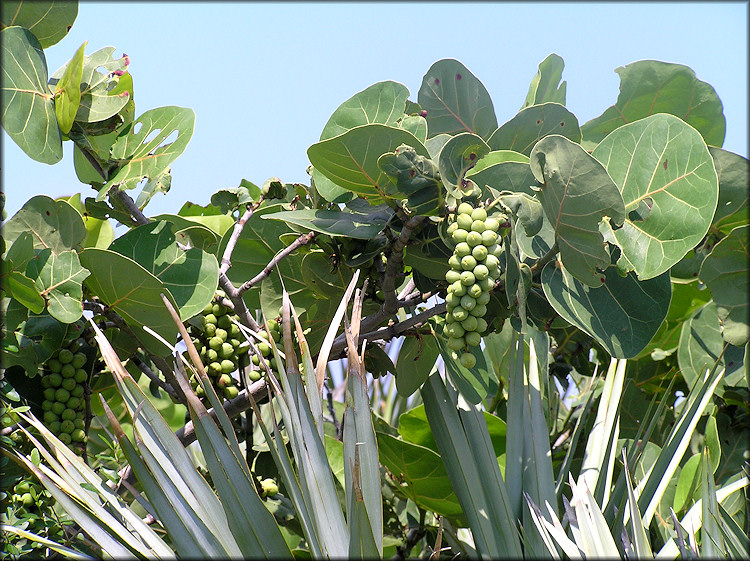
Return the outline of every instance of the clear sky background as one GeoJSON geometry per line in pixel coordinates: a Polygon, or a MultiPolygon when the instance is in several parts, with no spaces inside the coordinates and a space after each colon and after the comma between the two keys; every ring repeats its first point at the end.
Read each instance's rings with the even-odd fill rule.
{"type": "MultiPolygon", "coordinates": [[[[393,80],[406,85],[414,102],[425,72],[437,59],[454,58],[462,62],[489,89],[499,124],[509,121],[520,109],[538,65],[552,51],[564,58],[568,106],[582,124],[597,116],[616,101],[620,80],[614,69],[645,58],[685,64],[715,88],[723,103],[727,126],[724,148],[748,157],[748,2],[592,3],[503,3],[353,3],[82,2],[73,29],[63,40],[46,51],[50,76],[87,40],[86,55],[106,46],[115,46],[115,56],[130,55],[137,115],[160,106],[175,105],[195,109],[195,132],[184,154],[172,164],[172,190],[151,200],[145,213],[176,212],[186,200],[205,205],[217,189],[236,187],[243,177],[259,185],[270,177],[308,184],[306,149],[315,142],[332,112],[346,99],[378,81],[393,80]]],[[[3,186],[9,218],[34,194],[93,196],[94,190],[78,181],[73,166],[71,142],[65,142],[65,158],[54,166],[33,162],[3,133],[3,186]]]]}

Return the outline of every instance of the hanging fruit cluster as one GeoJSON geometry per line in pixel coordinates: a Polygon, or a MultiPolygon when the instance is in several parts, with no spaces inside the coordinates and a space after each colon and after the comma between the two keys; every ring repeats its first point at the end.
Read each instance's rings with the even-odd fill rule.
{"type": "Polygon", "coordinates": [[[85,432],[85,395],[88,373],[85,368],[87,357],[81,350],[83,340],[77,338],[68,342],[51,357],[44,365],[41,381],[44,399],[42,403],[44,423],[64,444],[85,443],[87,439],[85,432]]]}
{"type": "MultiPolygon", "coordinates": [[[[272,355],[272,350],[268,340],[268,336],[265,330],[260,330],[259,336],[264,340],[255,344],[262,355],[264,361],[272,371],[277,371],[277,364],[275,359],[272,355]]],[[[257,381],[263,376],[265,369],[261,364],[257,354],[253,354],[251,360],[254,367],[249,371],[248,376],[251,381],[257,381]]],[[[278,320],[271,319],[266,322],[266,327],[274,342],[278,344],[281,340],[281,335],[278,320]]]]}
{"type": "Polygon", "coordinates": [[[455,361],[459,360],[464,367],[471,368],[476,364],[476,359],[468,348],[480,345],[482,333],[488,328],[484,318],[490,298],[489,294],[501,273],[499,258],[502,252],[500,236],[507,228],[507,217],[500,212],[489,217],[487,211],[483,206],[476,206],[468,202],[463,202],[458,206],[456,214],[451,216],[447,232],[454,246],[453,254],[449,260],[450,269],[445,278],[449,284],[446,299],[447,311],[444,332],[448,339],[447,344],[455,361]]]}

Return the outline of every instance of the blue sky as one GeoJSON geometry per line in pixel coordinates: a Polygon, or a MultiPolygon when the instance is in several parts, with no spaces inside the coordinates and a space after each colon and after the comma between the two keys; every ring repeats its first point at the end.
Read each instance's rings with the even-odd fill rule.
{"type": "MultiPolygon", "coordinates": [[[[134,81],[136,114],[168,104],[191,108],[197,113],[193,138],[183,155],[172,164],[172,190],[165,196],[156,196],[146,209],[147,214],[175,213],[186,200],[205,205],[217,189],[237,186],[243,177],[259,185],[274,175],[286,182],[308,182],[306,149],[317,140],[327,119],[340,103],[377,81],[394,80],[407,86],[414,102],[425,71],[441,58],[457,58],[484,83],[491,94],[499,124],[511,119],[520,107],[539,63],[553,51],[564,59],[568,109],[583,123],[599,115],[617,99],[619,80],[614,68],[647,58],[684,64],[716,89],[723,103],[728,126],[724,148],[747,157],[748,2],[593,3],[450,3],[201,3],[82,2],[73,28],[65,39],[46,51],[50,76],[87,40],[86,55],[106,46],[116,46],[115,55],[129,54],[134,81]]],[[[9,218],[33,194],[93,196],[94,191],[76,179],[69,142],[64,160],[53,167],[31,161],[3,132],[3,186],[9,218]]]]}

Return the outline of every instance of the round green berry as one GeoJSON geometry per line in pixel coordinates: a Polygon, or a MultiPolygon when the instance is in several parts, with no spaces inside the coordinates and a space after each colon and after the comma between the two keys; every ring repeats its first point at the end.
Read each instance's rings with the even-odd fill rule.
{"type": "Polygon", "coordinates": [[[474,274],[470,271],[463,271],[461,274],[461,284],[462,284],[467,287],[473,285],[475,282],[475,278],[474,274]]]}
{"type": "Polygon", "coordinates": [[[62,383],[61,387],[67,391],[71,391],[76,387],[77,383],[75,379],[76,378],[65,378],[62,383]]]}
{"type": "Polygon", "coordinates": [[[209,341],[209,347],[214,350],[218,352],[221,348],[224,342],[220,337],[214,336],[209,341]]]}
{"type": "Polygon", "coordinates": [[[465,331],[469,332],[476,331],[478,323],[478,319],[474,316],[468,315],[465,319],[461,321],[461,325],[465,331]]]}
{"type": "Polygon", "coordinates": [[[456,222],[458,224],[458,228],[467,231],[471,230],[471,225],[473,221],[470,214],[458,214],[456,222]]]}
{"type": "Polygon", "coordinates": [[[84,369],[80,368],[75,371],[74,380],[77,384],[81,384],[87,381],[88,377],[87,373],[84,369]]]}
{"type": "Polygon", "coordinates": [[[217,382],[217,386],[221,388],[222,388],[233,385],[234,382],[232,377],[228,374],[223,374],[218,378],[217,382]]]}
{"type": "Polygon", "coordinates": [[[59,421],[59,416],[52,411],[45,411],[43,416],[43,420],[45,424],[45,425],[49,426],[52,422],[59,421]]]}
{"type": "Polygon", "coordinates": [[[87,362],[87,358],[85,354],[81,352],[77,352],[74,356],[73,360],[71,364],[73,365],[75,369],[79,369],[83,367],[87,362]]]}
{"type": "Polygon", "coordinates": [[[472,255],[476,260],[477,262],[481,262],[485,260],[488,255],[487,248],[483,245],[478,245],[472,248],[472,255]]]}
{"type": "Polygon", "coordinates": [[[456,244],[466,241],[469,232],[462,228],[458,228],[451,236],[452,241],[456,244]]]}
{"type": "MultiPolygon", "coordinates": [[[[454,250],[454,254],[459,258],[471,254],[471,247],[468,242],[462,242],[457,244],[454,250]]],[[[481,240],[481,235],[480,238],[481,240]]]]}
{"type": "Polygon", "coordinates": [[[73,396],[71,396],[67,402],[67,408],[75,410],[78,410],[82,403],[82,402],[81,398],[73,396]]]}
{"type": "Polygon", "coordinates": [[[72,442],[72,439],[70,434],[65,432],[63,432],[58,435],[58,439],[65,444],[68,445],[72,442]]]}
{"type": "Polygon", "coordinates": [[[203,319],[204,319],[204,325],[211,324],[216,325],[218,320],[217,319],[216,315],[212,314],[214,313],[210,313],[206,315],[205,315],[203,319]]]}
{"type": "Polygon", "coordinates": [[[74,357],[74,353],[68,349],[61,349],[57,357],[60,362],[64,365],[72,362],[74,357]]]}
{"type": "Polygon", "coordinates": [[[466,244],[471,248],[481,244],[482,242],[482,236],[479,232],[473,231],[467,235],[466,244]]]}
{"type": "Polygon", "coordinates": [[[490,231],[497,232],[500,226],[500,223],[497,218],[493,217],[489,217],[485,219],[485,228],[490,231]]]}
{"type": "Polygon", "coordinates": [[[446,230],[446,232],[448,236],[452,236],[454,232],[458,229],[458,224],[454,221],[449,224],[449,225],[446,230]]]}
{"type": "MultiPolygon", "coordinates": [[[[474,298],[479,298],[479,297],[483,292],[481,285],[476,283],[467,288],[467,293],[474,298]]],[[[479,282],[483,282],[485,281],[481,281],[479,282]]]]}
{"type": "Polygon", "coordinates": [[[70,391],[71,397],[75,397],[82,398],[85,392],[85,388],[84,386],[79,384],[74,388],[70,391]]]}
{"type": "Polygon", "coordinates": [[[58,432],[71,433],[75,430],[75,426],[73,421],[71,420],[65,420],[60,423],[60,431],[58,432]]]}
{"type": "Polygon", "coordinates": [[[471,227],[471,231],[479,233],[481,235],[485,230],[485,225],[483,221],[479,220],[474,220],[472,223],[471,227]]]}
{"type": "Polygon", "coordinates": [[[476,331],[466,332],[465,339],[467,346],[479,346],[481,342],[481,336],[479,332],[476,331]]]}
{"type": "Polygon", "coordinates": [[[467,293],[467,289],[465,285],[461,281],[457,281],[450,285],[449,290],[458,297],[460,297],[467,293]]]}
{"type": "Polygon", "coordinates": [[[71,438],[73,442],[83,442],[86,440],[86,436],[84,430],[77,428],[71,434],[71,438]]]}
{"type": "Polygon", "coordinates": [[[222,342],[226,342],[228,337],[228,333],[225,329],[219,328],[217,326],[217,328],[215,332],[215,337],[221,338],[222,342]]]}
{"type": "Polygon", "coordinates": [[[66,408],[66,404],[67,402],[56,401],[52,403],[52,405],[51,412],[58,416],[60,416],[66,408]]]}
{"type": "Polygon", "coordinates": [[[476,299],[471,296],[467,294],[460,298],[460,305],[464,310],[470,311],[474,309],[476,305],[476,299]]]}
{"type": "Polygon", "coordinates": [[[463,336],[459,337],[452,337],[447,340],[446,345],[450,350],[456,350],[454,351],[460,350],[464,348],[466,344],[463,336]]]}
{"type": "Polygon", "coordinates": [[[71,421],[77,417],[77,413],[73,409],[67,408],[65,408],[62,413],[61,415],[61,419],[64,420],[71,420],[71,421]]]}
{"type": "Polygon", "coordinates": [[[65,403],[67,402],[70,397],[70,394],[68,390],[64,388],[58,388],[55,392],[55,398],[58,402],[65,403]]]}
{"type": "Polygon", "coordinates": [[[457,255],[453,254],[449,259],[448,261],[448,265],[450,266],[452,270],[455,270],[460,271],[461,269],[461,264],[460,259],[457,255]]]}
{"type": "Polygon", "coordinates": [[[56,390],[53,388],[48,388],[44,390],[43,395],[45,400],[51,401],[55,401],[56,399],[55,394],[56,396],[56,390]]]}
{"type": "Polygon", "coordinates": [[[223,359],[220,364],[221,364],[221,369],[224,374],[229,374],[233,372],[236,370],[236,366],[234,362],[231,360],[227,359],[223,359]]]}
{"type": "Polygon", "coordinates": [[[46,412],[47,411],[51,411],[54,401],[50,400],[44,400],[42,403],[42,410],[46,412]]]}
{"type": "Polygon", "coordinates": [[[63,378],[62,378],[61,374],[57,373],[53,373],[47,377],[49,381],[50,387],[59,387],[62,383],[63,378]]]}
{"type": "Polygon", "coordinates": [[[482,241],[483,245],[487,246],[491,246],[496,243],[497,239],[497,233],[493,231],[489,230],[484,230],[482,233],[482,241]]]}
{"type": "Polygon", "coordinates": [[[465,320],[469,315],[468,311],[460,307],[456,308],[451,312],[452,316],[456,321],[461,322],[465,320]]]}
{"type": "Polygon", "coordinates": [[[472,210],[471,215],[472,220],[477,221],[485,221],[487,218],[487,213],[485,209],[481,207],[478,207],[472,210]]]}
{"type": "Polygon", "coordinates": [[[476,358],[473,354],[469,353],[463,353],[460,358],[460,364],[464,367],[468,369],[473,368],[476,364],[476,358]]]}
{"type": "Polygon", "coordinates": [[[228,330],[233,323],[230,316],[228,315],[224,315],[220,317],[219,316],[217,326],[225,330],[228,330]]]}
{"type": "Polygon", "coordinates": [[[54,373],[56,372],[60,372],[62,367],[62,363],[57,359],[53,358],[47,361],[47,365],[50,371],[54,373]]]}
{"type": "Polygon", "coordinates": [[[480,263],[473,268],[473,273],[476,279],[482,281],[480,280],[486,279],[489,275],[489,270],[485,265],[480,263]]]}
{"type": "Polygon", "coordinates": [[[487,306],[483,304],[478,304],[471,310],[470,311],[470,315],[480,318],[486,315],[487,311],[487,306]]]}
{"type": "Polygon", "coordinates": [[[54,434],[59,434],[61,431],[61,422],[56,420],[51,423],[47,425],[49,430],[54,434]]]}
{"type": "Polygon", "coordinates": [[[215,336],[217,329],[217,325],[212,323],[207,323],[204,330],[207,338],[211,338],[215,336]]]}
{"type": "Polygon", "coordinates": [[[30,507],[34,505],[35,501],[31,493],[27,492],[25,493],[24,493],[20,496],[20,500],[23,506],[26,507],[30,507]]]}
{"type": "Polygon", "coordinates": [[[457,211],[458,215],[462,215],[463,214],[471,216],[471,215],[474,210],[474,206],[467,202],[463,202],[458,205],[457,211]]]}
{"type": "Polygon", "coordinates": [[[233,356],[235,352],[232,344],[224,342],[222,345],[221,349],[218,351],[221,358],[227,359],[233,356]]]}
{"type": "Polygon", "coordinates": [[[248,378],[252,381],[254,382],[260,380],[262,376],[261,372],[258,370],[250,370],[248,373],[248,378]]]}
{"type": "Polygon", "coordinates": [[[453,283],[457,281],[460,281],[461,277],[461,276],[460,272],[452,269],[448,271],[447,270],[445,277],[446,281],[452,284],[453,283]]]}
{"type": "Polygon", "coordinates": [[[477,265],[477,260],[471,255],[467,255],[463,257],[462,256],[461,261],[462,269],[468,271],[472,271],[477,265]]]}

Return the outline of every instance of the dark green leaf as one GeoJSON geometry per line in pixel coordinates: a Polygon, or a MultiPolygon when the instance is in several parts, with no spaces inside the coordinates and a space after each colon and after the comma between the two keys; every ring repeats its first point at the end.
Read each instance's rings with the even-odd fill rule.
{"type": "Polygon", "coordinates": [[[438,168],[431,159],[418,155],[413,148],[404,145],[397,148],[395,152],[390,152],[383,155],[378,159],[378,167],[387,174],[396,189],[385,188],[389,195],[393,197],[407,197],[407,207],[411,213],[429,216],[441,215],[444,207],[444,192],[438,168]]]}
{"type": "Polygon", "coordinates": [[[591,150],[610,133],[621,126],[658,113],[669,113],[682,119],[698,131],[704,139],[706,144],[719,147],[723,144],[725,133],[725,121],[721,101],[712,86],[705,82],[698,80],[693,70],[684,65],[645,60],[632,63],[614,70],[620,75],[620,91],[616,104],[608,109],[600,116],[584,124],[581,128],[584,137],[583,145],[587,150],[591,150]]]}
{"type": "Polygon", "coordinates": [[[84,42],[79,48],[67,66],[60,80],[56,85],[55,90],[55,111],[59,127],[62,133],[68,134],[70,131],[81,101],[81,93],[80,89],[83,70],[83,60],[86,43],[84,42]]]}
{"type": "Polygon", "coordinates": [[[49,248],[56,253],[71,249],[77,250],[82,248],[82,242],[86,235],[86,229],[80,214],[68,203],[64,201],[56,201],[46,195],[37,195],[28,200],[23,206],[3,227],[3,236],[6,242],[11,242],[24,232],[30,232],[33,236],[35,250],[49,248]]]}
{"type": "Polygon", "coordinates": [[[2,103],[2,124],[8,134],[29,157],[42,163],[55,164],[63,158],[62,137],[55,114],[55,105],[53,97],[47,85],[48,70],[44,54],[37,38],[25,28],[12,26],[4,29],[0,32],[3,68],[0,84],[2,103]]]}
{"type": "Polygon", "coordinates": [[[291,211],[283,211],[264,215],[263,219],[278,220],[297,225],[303,228],[335,236],[344,236],[365,240],[374,238],[384,227],[394,214],[392,210],[384,204],[377,207],[370,207],[362,212],[352,211],[320,210],[306,209],[291,211]]]}
{"type": "Polygon", "coordinates": [[[32,312],[38,314],[44,310],[45,306],[45,300],[40,294],[33,279],[30,278],[18,271],[11,271],[3,277],[3,289],[9,296],[25,306],[32,312]]]}
{"type": "Polygon", "coordinates": [[[560,83],[561,78],[564,67],[564,61],[559,55],[552,53],[539,64],[538,71],[532,80],[525,102],[521,109],[531,106],[549,102],[558,103],[565,106],[566,92],[566,82],[560,83]]]}
{"type": "Polygon", "coordinates": [[[668,312],[671,294],[671,285],[668,272],[648,281],[638,281],[632,272],[625,277],[611,273],[598,288],[591,288],[579,282],[563,267],[559,267],[555,261],[546,265],[542,273],[542,286],[549,301],[558,313],[568,321],[593,336],[615,358],[630,358],[635,356],[646,346],[657,331],[668,312]]]}
{"type": "Polygon", "coordinates": [[[24,231],[19,233],[17,238],[13,241],[3,258],[3,264],[10,262],[15,270],[20,271],[25,271],[26,265],[30,259],[34,257],[35,253],[34,248],[34,242],[32,233],[28,231],[24,231]]]}
{"type": "Polygon", "coordinates": [[[311,172],[312,182],[316,190],[325,200],[336,203],[345,203],[353,199],[357,196],[355,193],[337,185],[320,172],[315,167],[311,166],[311,172]]]}
{"type": "Polygon", "coordinates": [[[604,139],[591,154],[603,165],[621,192],[627,217],[622,227],[613,232],[611,223],[604,234],[607,240],[620,246],[623,253],[616,266],[623,272],[634,270],[642,281],[665,272],[682,259],[685,254],[699,243],[708,230],[715,212],[718,194],[718,181],[711,156],[701,136],[691,127],[672,115],[658,114],[621,127],[604,139]],[[648,209],[647,216],[638,210],[642,202],[648,209]]]}
{"type": "Polygon", "coordinates": [[[750,195],[750,163],[745,157],[709,145],[709,151],[713,159],[718,176],[719,188],[718,204],[713,219],[713,226],[727,233],[736,226],[750,222],[750,208],[747,203],[750,195]]]}
{"type": "Polygon", "coordinates": [[[561,259],[570,273],[578,280],[592,287],[601,286],[604,276],[597,271],[607,269],[610,264],[610,257],[599,229],[599,223],[611,221],[620,225],[624,219],[624,204],[618,188],[602,165],[579,145],[561,136],[553,135],[540,140],[533,149],[530,160],[531,169],[538,182],[543,184],[538,194],[548,220],[553,228],[560,251],[561,259]]]}
{"type": "Polygon", "coordinates": [[[460,133],[447,141],[442,147],[438,160],[440,175],[444,185],[449,194],[459,199],[464,195],[471,195],[470,191],[466,192],[468,188],[465,183],[465,177],[468,171],[484,156],[491,152],[489,147],[482,138],[472,133],[460,133]]]}
{"type": "Polygon", "coordinates": [[[581,136],[577,118],[560,103],[544,103],[540,105],[534,105],[521,110],[517,115],[496,130],[487,141],[492,150],[512,150],[528,156],[536,143],[547,135],[561,135],[576,143],[580,142],[581,136]]]}
{"type": "Polygon", "coordinates": [[[44,0],[8,0],[3,2],[2,19],[2,27],[19,26],[29,29],[37,38],[42,48],[47,48],[57,43],[67,35],[77,17],[78,1],[44,0]]]}
{"type": "Polygon", "coordinates": [[[485,139],[497,128],[497,122],[492,101],[484,85],[461,63],[452,59],[443,59],[433,64],[425,75],[418,93],[418,103],[427,113],[426,117],[430,136],[434,136],[441,133],[456,134],[463,132],[474,133],[485,139]]]}
{"type": "Polygon", "coordinates": [[[409,397],[422,385],[429,375],[438,356],[439,352],[434,338],[430,336],[406,337],[398,355],[396,366],[396,388],[399,394],[405,397],[409,397]]]}
{"type": "Polygon", "coordinates": [[[27,275],[34,280],[37,288],[46,301],[48,312],[56,319],[63,323],[73,323],[81,317],[83,312],[82,303],[82,283],[91,273],[85,268],[81,267],[77,252],[70,250],[54,254],[51,249],[45,249],[40,252],[28,263],[26,271],[27,275]]]}

